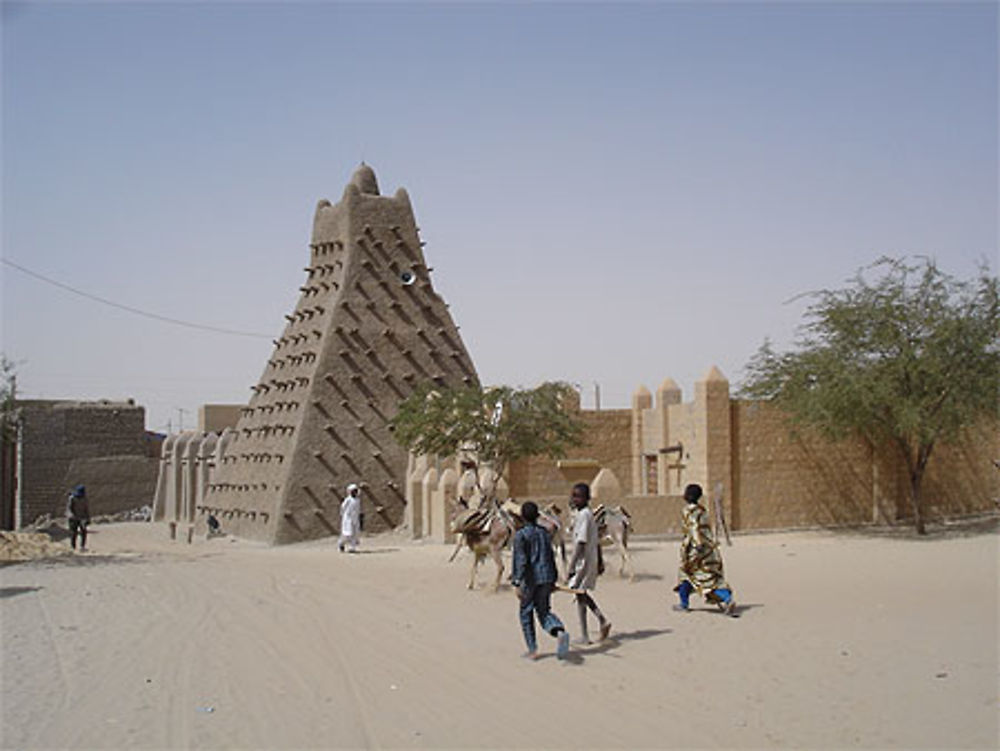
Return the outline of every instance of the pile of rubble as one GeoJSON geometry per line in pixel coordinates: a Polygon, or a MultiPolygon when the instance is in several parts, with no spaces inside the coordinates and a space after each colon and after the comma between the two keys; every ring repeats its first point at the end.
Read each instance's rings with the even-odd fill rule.
{"type": "MultiPolygon", "coordinates": [[[[152,518],[152,508],[148,504],[137,508],[109,514],[95,515],[91,517],[91,524],[100,524],[126,522],[149,522],[152,518]]],[[[45,514],[38,517],[30,524],[23,528],[31,530],[50,533],[60,530],[65,532],[68,528],[67,520],[63,517],[54,517],[49,514],[45,514]]]]}
{"type": "Polygon", "coordinates": [[[152,518],[152,508],[148,505],[144,505],[138,508],[119,512],[112,514],[96,516],[92,518],[92,523],[105,523],[128,522],[134,521],[141,522],[149,522],[152,518]]]}
{"type": "Polygon", "coordinates": [[[67,555],[71,553],[70,547],[64,542],[55,541],[49,534],[42,532],[16,531],[0,531],[0,563],[20,562],[42,558],[47,558],[67,555]]]}
{"type": "MultiPolygon", "coordinates": [[[[29,525],[19,531],[0,531],[0,564],[26,561],[67,555],[73,552],[68,543],[70,535],[66,519],[45,514],[37,518],[29,525]]],[[[137,521],[148,522],[152,517],[151,506],[145,505],[135,509],[91,517],[91,524],[100,524],[137,521]]]]}

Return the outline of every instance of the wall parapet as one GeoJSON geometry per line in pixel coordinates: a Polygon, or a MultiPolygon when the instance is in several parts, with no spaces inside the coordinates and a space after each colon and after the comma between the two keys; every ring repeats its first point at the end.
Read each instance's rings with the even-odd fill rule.
{"type": "MultiPolygon", "coordinates": [[[[906,472],[892,445],[874,446],[862,440],[832,441],[798,425],[771,403],[732,399],[728,379],[714,366],[695,385],[694,398],[686,403],[674,381],[666,379],[654,395],[644,386],[637,387],[629,410],[580,410],[585,429],[585,442],[559,459],[531,457],[511,463],[506,477],[513,498],[544,503],[555,501],[564,505],[574,482],[593,483],[603,473],[610,473],[621,486],[620,498],[601,498],[602,503],[623,503],[633,516],[636,534],[676,534],[685,484],[699,483],[713,506],[718,495],[730,531],[744,531],[853,526],[904,522],[910,518],[906,472]]],[[[1000,457],[1000,425],[995,417],[969,427],[958,440],[938,447],[925,475],[924,498],[929,519],[967,516],[995,510],[994,498],[1000,497],[1000,476],[992,462],[1000,457]]]]}

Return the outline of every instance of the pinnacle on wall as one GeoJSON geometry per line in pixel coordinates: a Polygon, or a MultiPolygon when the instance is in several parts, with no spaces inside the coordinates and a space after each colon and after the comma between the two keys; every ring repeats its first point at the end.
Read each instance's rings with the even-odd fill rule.
{"type": "Polygon", "coordinates": [[[645,385],[640,384],[634,391],[631,398],[632,409],[649,409],[652,405],[652,396],[648,389],[645,385]]]}

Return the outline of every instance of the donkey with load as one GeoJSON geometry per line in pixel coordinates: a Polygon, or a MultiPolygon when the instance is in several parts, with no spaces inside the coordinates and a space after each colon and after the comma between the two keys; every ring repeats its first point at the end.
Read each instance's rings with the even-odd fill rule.
{"type": "MultiPolygon", "coordinates": [[[[502,504],[495,498],[482,502],[476,508],[470,508],[468,502],[461,498],[456,503],[451,529],[458,536],[456,546],[448,562],[453,561],[463,546],[469,547],[473,554],[468,589],[475,589],[477,569],[487,556],[492,558],[496,567],[496,575],[493,586],[493,592],[499,589],[504,570],[502,551],[510,542],[515,532],[524,524],[521,514],[521,504],[510,498],[502,504]]],[[[565,567],[566,557],[562,531],[561,510],[553,503],[540,509],[538,524],[548,531],[565,567]]]]}

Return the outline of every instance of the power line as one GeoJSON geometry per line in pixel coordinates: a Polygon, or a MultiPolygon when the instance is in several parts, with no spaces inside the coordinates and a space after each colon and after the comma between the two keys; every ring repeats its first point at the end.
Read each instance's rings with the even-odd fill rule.
{"type": "Polygon", "coordinates": [[[80,290],[42,275],[5,258],[0,258],[4,264],[32,277],[85,298],[137,315],[163,322],[195,329],[230,335],[270,339],[269,335],[230,329],[195,323],[172,318],[149,312],[103,298],[80,290]]]}

